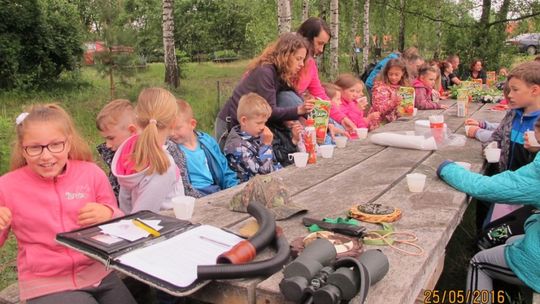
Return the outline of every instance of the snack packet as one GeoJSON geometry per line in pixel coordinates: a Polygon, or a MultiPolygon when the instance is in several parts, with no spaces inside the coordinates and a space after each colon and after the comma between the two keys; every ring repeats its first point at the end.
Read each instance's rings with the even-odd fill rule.
{"type": "Polygon", "coordinates": [[[415,89],[412,87],[399,87],[397,94],[403,99],[398,107],[398,112],[400,116],[413,116],[414,111],[415,89]]]}
{"type": "Polygon", "coordinates": [[[317,98],[312,114],[314,121],[314,125],[316,132],[316,138],[319,145],[324,143],[328,127],[329,119],[329,115],[331,106],[331,102],[327,101],[317,98]]]}

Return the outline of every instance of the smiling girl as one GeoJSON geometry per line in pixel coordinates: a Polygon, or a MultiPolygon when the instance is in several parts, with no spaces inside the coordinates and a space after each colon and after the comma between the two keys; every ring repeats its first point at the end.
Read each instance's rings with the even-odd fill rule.
{"type": "Polygon", "coordinates": [[[119,279],[101,264],[79,253],[55,243],[55,234],[102,222],[123,214],[116,206],[116,202],[112,189],[104,172],[97,166],[91,162],[91,154],[88,146],[78,134],[70,117],[62,108],[54,104],[35,104],[17,118],[16,132],[17,136],[12,152],[11,171],[0,178],[0,246],[4,243],[10,230],[14,233],[18,243],[17,263],[20,298],[30,304],[63,303],[135,303],[130,293],[119,279]]]}

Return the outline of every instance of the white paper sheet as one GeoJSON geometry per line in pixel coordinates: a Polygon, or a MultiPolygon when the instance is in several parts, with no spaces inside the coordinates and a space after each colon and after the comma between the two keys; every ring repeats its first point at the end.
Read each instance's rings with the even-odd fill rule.
{"type": "Polygon", "coordinates": [[[217,257],[222,253],[228,250],[243,239],[231,233],[226,232],[216,227],[205,225],[201,225],[169,239],[128,253],[117,258],[122,264],[133,267],[153,276],[160,278],[177,286],[182,287],[188,286],[196,280],[197,276],[197,265],[215,265],[217,257]]]}
{"type": "MultiPolygon", "coordinates": [[[[123,220],[105,225],[100,225],[99,227],[102,231],[104,233],[112,236],[121,238],[130,241],[135,241],[142,238],[146,237],[150,234],[148,232],[133,224],[132,220],[123,220]]],[[[138,219],[158,231],[163,228],[160,224],[160,220],[144,220],[138,219]]]]}

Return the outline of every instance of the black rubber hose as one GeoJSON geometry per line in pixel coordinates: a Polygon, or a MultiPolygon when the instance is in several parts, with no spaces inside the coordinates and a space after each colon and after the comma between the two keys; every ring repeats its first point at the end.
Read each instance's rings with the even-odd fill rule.
{"type": "Polygon", "coordinates": [[[226,264],[206,266],[198,266],[197,271],[198,279],[204,280],[217,279],[226,279],[247,278],[265,276],[269,276],[281,270],[284,265],[289,261],[290,253],[289,243],[281,232],[275,239],[277,250],[276,254],[272,258],[262,261],[238,265],[230,264],[226,264]]]}

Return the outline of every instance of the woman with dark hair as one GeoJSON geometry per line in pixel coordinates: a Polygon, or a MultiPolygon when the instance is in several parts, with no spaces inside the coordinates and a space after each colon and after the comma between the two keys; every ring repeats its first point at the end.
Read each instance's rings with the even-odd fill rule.
{"type": "Polygon", "coordinates": [[[469,71],[465,71],[465,72],[462,78],[463,79],[467,80],[468,79],[482,79],[482,84],[486,84],[487,80],[487,76],[485,71],[483,69],[483,64],[481,60],[479,59],[474,59],[471,63],[469,71]]]}
{"type": "Polygon", "coordinates": [[[265,99],[272,109],[272,113],[268,121],[281,122],[288,120],[297,120],[299,116],[303,115],[312,111],[314,105],[313,101],[307,100],[304,102],[298,97],[300,101],[297,105],[291,106],[278,106],[278,94],[283,91],[291,91],[298,80],[299,72],[302,68],[307,54],[308,44],[302,36],[294,33],[286,33],[279,36],[278,40],[268,45],[261,55],[253,60],[249,65],[247,74],[239,83],[234,90],[232,95],[228,100],[219,113],[215,122],[215,133],[218,140],[234,126],[239,124],[236,114],[240,98],[244,95],[251,92],[256,93],[265,99]]]}
{"type": "MultiPolygon", "coordinates": [[[[296,91],[301,95],[307,93],[315,97],[330,101],[330,100],[321,84],[318,73],[318,68],[314,58],[324,52],[324,48],[330,38],[330,29],[323,19],[316,17],[310,17],[299,26],[297,33],[303,36],[309,42],[309,51],[304,68],[300,72],[299,78],[295,85],[296,91]]],[[[331,107],[330,116],[334,121],[344,126],[346,129],[351,131],[356,129],[356,125],[335,106],[331,107]]]]}

